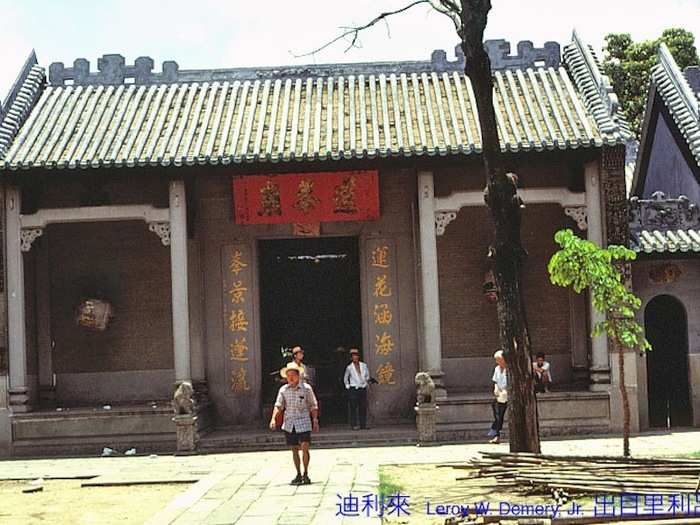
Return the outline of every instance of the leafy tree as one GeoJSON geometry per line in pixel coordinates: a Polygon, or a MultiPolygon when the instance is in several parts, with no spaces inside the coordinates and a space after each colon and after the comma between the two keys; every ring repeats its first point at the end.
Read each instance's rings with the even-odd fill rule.
{"type": "Polygon", "coordinates": [[[650,350],[651,346],[644,336],[643,329],[635,320],[635,312],[641,305],[641,300],[626,288],[619,268],[621,264],[635,259],[637,254],[623,246],[610,245],[607,249],[601,247],[590,241],[579,238],[569,229],[558,231],[555,235],[555,242],[562,248],[551,257],[548,266],[551,282],[559,286],[571,287],[577,294],[588,288],[594,308],[605,315],[605,320],[598,323],[593,327],[592,337],[606,333],[618,352],[620,375],[619,381],[623,407],[623,455],[629,457],[630,409],[625,385],[624,364],[624,351],[633,349],[650,350]]]}
{"type": "Polygon", "coordinates": [[[679,28],[672,28],[664,30],[659,39],[634,42],[628,33],[612,33],[605,36],[603,70],[611,79],[614,90],[620,99],[623,110],[635,133],[639,138],[645,108],[651,69],[656,63],[658,50],[661,43],[665,43],[681,69],[700,62],[694,42],[694,35],[689,31],[679,28]]]}

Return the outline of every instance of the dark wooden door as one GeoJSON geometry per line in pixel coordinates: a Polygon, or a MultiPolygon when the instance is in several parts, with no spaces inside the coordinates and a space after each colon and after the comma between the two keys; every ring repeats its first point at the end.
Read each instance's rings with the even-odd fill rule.
{"type": "Polygon", "coordinates": [[[645,326],[646,336],[652,346],[652,350],[647,353],[647,368],[649,419],[650,426],[663,428],[692,425],[692,409],[690,401],[688,364],[688,333],[686,312],[681,302],[670,295],[660,295],[651,300],[645,310],[645,326]]]}

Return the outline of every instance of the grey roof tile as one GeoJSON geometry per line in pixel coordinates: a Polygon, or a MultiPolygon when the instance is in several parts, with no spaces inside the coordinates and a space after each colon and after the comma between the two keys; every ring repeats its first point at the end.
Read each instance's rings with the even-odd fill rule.
{"type": "MultiPolygon", "coordinates": [[[[474,94],[470,81],[462,72],[431,69],[429,62],[421,72],[413,62],[404,72],[399,62],[394,72],[356,73],[357,66],[348,66],[349,76],[340,64],[327,76],[291,76],[286,72],[277,78],[268,75],[263,78],[163,83],[73,86],[47,85],[27,120],[26,111],[11,123],[22,130],[4,141],[0,134],[0,169],[55,168],[82,168],[106,166],[184,165],[304,161],[404,156],[472,154],[480,152],[482,145],[474,94]]],[[[537,151],[622,144],[629,138],[629,131],[591,51],[575,33],[573,42],[564,51],[565,68],[525,68],[495,72],[495,109],[503,151],[537,151]]],[[[28,100],[37,98],[39,85],[44,83],[43,71],[37,67],[25,81],[28,100]]]]}

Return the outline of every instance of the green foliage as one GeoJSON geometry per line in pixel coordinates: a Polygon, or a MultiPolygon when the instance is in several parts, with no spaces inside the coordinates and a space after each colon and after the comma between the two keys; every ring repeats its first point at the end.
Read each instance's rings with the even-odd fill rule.
{"type": "Polygon", "coordinates": [[[595,309],[605,314],[605,320],[596,324],[593,328],[593,337],[604,332],[625,348],[647,350],[651,348],[643,333],[643,328],[635,321],[635,311],[640,308],[641,302],[625,285],[616,264],[634,260],[636,256],[634,252],[622,246],[611,245],[605,250],[594,243],[577,237],[570,229],[558,231],[555,235],[555,242],[562,248],[552,256],[548,265],[551,282],[559,286],[570,287],[578,293],[588,288],[595,309]]]}
{"type": "Polygon", "coordinates": [[[610,78],[615,92],[619,98],[624,112],[635,133],[639,136],[645,107],[651,68],[656,64],[659,45],[665,43],[681,69],[700,62],[694,42],[694,34],[678,27],[664,30],[660,39],[634,42],[629,34],[609,34],[605,37],[603,70],[610,78]]]}
{"type": "Polygon", "coordinates": [[[388,501],[389,498],[399,493],[404,492],[403,486],[398,483],[390,474],[383,472],[380,468],[379,477],[379,489],[378,491],[379,495],[384,497],[388,501]]]}

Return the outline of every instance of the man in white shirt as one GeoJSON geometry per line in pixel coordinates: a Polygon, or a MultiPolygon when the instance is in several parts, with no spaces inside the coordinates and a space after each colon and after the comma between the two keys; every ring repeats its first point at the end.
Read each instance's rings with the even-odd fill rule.
{"type": "Polygon", "coordinates": [[[360,361],[360,354],[358,349],[354,348],[350,350],[352,362],[346,367],[344,375],[344,382],[349,401],[351,425],[353,430],[363,429],[367,429],[367,395],[370,378],[368,367],[364,362],[360,361]]]}
{"type": "Polygon", "coordinates": [[[488,442],[496,444],[500,442],[500,434],[504,421],[504,417],[506,412],[508,399],[507,384],[507,375],[505,358],[503,356],[503,352],[499,350],[493,355],[497,365],[494,370],[492,378],[494,385],[494,393],[495,399],[493,405],[494,421],[488,434],[492,439],[488,442]]]}
{"type": "Polygon", "coordinates": [[[535,393],[543,393],[549,391],[552,379],[550,363],[545,360],[545,353],[538,353],[536,356],[536,360],[533,364],[534,380],[535,393]]]}

